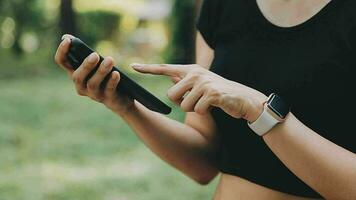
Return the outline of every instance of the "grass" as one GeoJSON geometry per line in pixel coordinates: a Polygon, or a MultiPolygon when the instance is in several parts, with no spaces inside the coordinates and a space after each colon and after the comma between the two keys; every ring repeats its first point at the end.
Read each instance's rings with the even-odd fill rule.
{"type": "MultiPolygon", "coordinates": [[[[160,160],[147,149],[123,121],[103,106],[75,94],[71,81],[59,72],[50,75],[5,79],[0,79],[0,200],[7,200],[25,199],[30,200],[65,200],[69,199],[84,200],[134,200],[163,200],[211,199],[213,194],[216,182],[207,187],[199,186],[183,175],[160,160]]],[[[140,81],[151,91],[161,97],[165,97],[165,92],[170,83],[164,79],[151,77],[140,81]]],[[[183,120],[183,113],[175,108],[173,112],[169,117],[179,120],[183,120]]]]}

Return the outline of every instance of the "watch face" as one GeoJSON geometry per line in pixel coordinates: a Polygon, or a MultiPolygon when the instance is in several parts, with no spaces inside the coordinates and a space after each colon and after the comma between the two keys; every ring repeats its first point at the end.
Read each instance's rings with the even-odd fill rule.
{"type": "Polygon", "coordinates": [[[281,98],[277,95],[276,94],[272,94],[267,103],[267,106],[276,114],[280,117],[280,118],[285,119],[289,112],[290,112],[290,108],[288,104],[281,98]]]}

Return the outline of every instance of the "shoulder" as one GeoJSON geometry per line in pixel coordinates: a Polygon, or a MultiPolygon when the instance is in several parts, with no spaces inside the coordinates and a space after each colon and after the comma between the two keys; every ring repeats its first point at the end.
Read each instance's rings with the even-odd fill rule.
{"type": "Polygon", "coordinates": [[[200,20],[208,21],[211,22],[209,23],[218,21],[219,16],[221,12],[222,5],[224,5],[225,1],[223,0],[203,0],[203,1],[200,12],[199,19],[200,20]]]}
{"type": "Polygon", "coordinates": [[[215,33],[217,29],[220,17],[220,6],[222,2],[218,0],[203,0],[203,1],[200,12],[197,22],[197,28],[200,32],[207,44],[213,49],[215,48],[215,33]]]}

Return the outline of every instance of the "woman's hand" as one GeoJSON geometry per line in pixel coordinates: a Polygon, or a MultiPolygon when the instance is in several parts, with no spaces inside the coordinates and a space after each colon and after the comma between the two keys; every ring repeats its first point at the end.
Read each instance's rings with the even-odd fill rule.
{"type": "Polygon", "coordinates": [[[117,113],[122,114],[130,109],[133,104],[133,100],[127,96],[122,94],[118,94],[116,90],[120,80],[120,74],[117,72],[113,72],[110,78],[105,87],[106,88],[101,88],[101,84],[106,76],[110,73],[114,65],[114,60],[110,57],[105,58],[98,69],[96,73],[89,79],[86,78],[97,65],[99,61],[99,57],[98,54],[94,53],[87,57],[82,64],[78,69],[74,71],[72,67],[67,60],[66,55],[69,49],[70,45],[70,38],[73,37],[69,35],[65,35],[60,45],[55,56],[55,60],[57,64],[61,66],[68,74],[68,75],[73,81],[75,85],[77,93],[82,96],[86,96],[98,102],[103,103],[107,107],[117,113]]]}
{"type": "Polygon", "coordinates": [[[255,121],[262,112],[263,108],[263,103],[268,99],[265,95],[253,89],[238,83],[226,79],[198,65],[178,65],[156,64],[133,64],[132,66],[137,72],[170,76],[176,84],[167,92],[168,98],[177,104],[186,112],[195,112],[199,114],[206,114],[212,106],[221,108],[223,110],[228,114],[236,118],[242,118],[251,122],[255,121]]]}

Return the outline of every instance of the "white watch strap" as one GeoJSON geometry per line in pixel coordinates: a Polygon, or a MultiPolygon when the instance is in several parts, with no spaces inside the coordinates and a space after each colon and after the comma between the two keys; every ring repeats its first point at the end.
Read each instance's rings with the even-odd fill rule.
{"type": "Polygon", "coordinates": [[[257,134],[260,136],[262,136],[268,132],[270,130],[277,124],[280,122],[270,114],[267,110],[266,106],[264,106],[264,109],[262,113],[256,121],[252,123],[248,122],[248,126],[257,134]]]}

